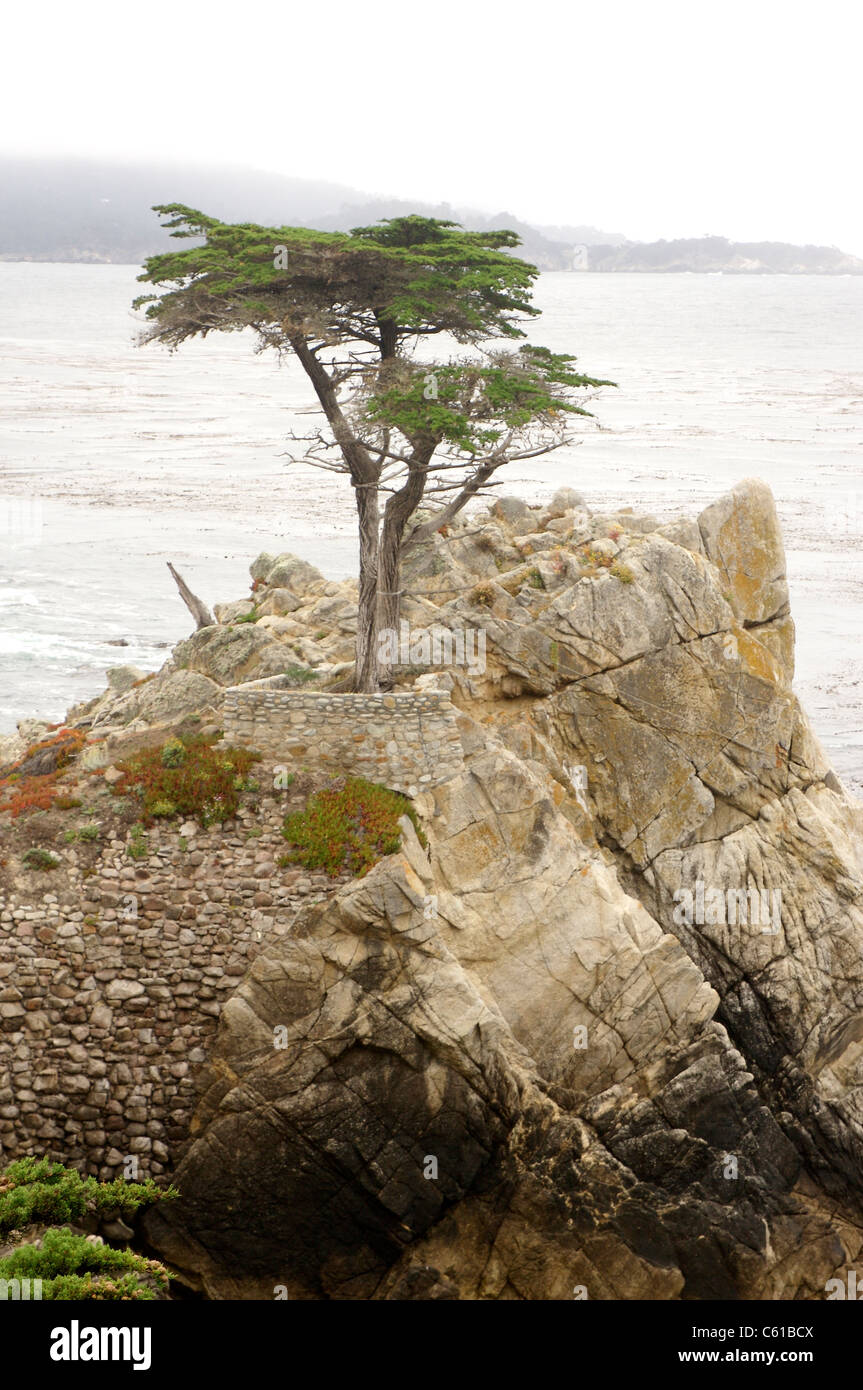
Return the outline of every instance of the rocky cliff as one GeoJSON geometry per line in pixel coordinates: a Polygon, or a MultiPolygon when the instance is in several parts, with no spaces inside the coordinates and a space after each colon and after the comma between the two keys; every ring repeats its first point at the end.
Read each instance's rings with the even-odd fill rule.
{"type": "MultiPolygon", "coordinates": [[[[816,1298],[859,1257],[863,1192],[863,933],[860,813],[827,763],[791,689],[794,643],[780,533],[769,489],[750,481],[710,506],[697,520],[590,514],[579,495],[565,490],[540,509],[509,498],[435,537],[407,566],[404,617],[412,632],[482,632],[484,667],[396,668],[399,687],[446,690],[457,710],[465,763],[455,776],[415,798],[428,849],[404,820],[402,849],[264,935],[247,972],[228,997],[194,1080],[198,1100],[188,1139],[171,1148],[182,1199],[148,1218],[148,1237],[161,1256],[210,1297],[402,1299],[816,1298]]],[[[221,622],[179,647],[163,672],[144,684],[111,691],[74,715],[106,759],[152,724],[197,711],[217,719],[224,685],[291,668],[325,688],[349,661],[355,589],[328,583],[287,556],[256,561],[252,599],[220,609],[221,622]]]]}

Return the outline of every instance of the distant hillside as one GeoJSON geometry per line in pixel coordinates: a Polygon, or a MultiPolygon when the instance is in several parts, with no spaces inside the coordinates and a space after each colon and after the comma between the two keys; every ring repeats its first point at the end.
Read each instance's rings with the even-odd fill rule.
{"type": "Polygon", "coordinates": [[[227,221],[251,221],[274,225],[311,225],[326,230],[342,230],[413,212],[450,219],[474,231],[500,227],[515,229],[523,242],[517,253],[544,270],[592,271],[861,274],[863,261],[830,247],[798,247],[775,242],[737,243],[718,237],[638,243],[588,225],[534,226],[505,211],[489,216],[470,209],[368,195],[343,184],[297,179],[241,168],[115,164],[84,160],[0,158],[0,261],[28,261],[137,264],[171,244],[150,208],[156,203],[183,202],[227,221]]]}
{"type": "Polygon", "coordinates": [[[538,225],[538,231],[552,241],[561,242],[570,246],[576,246],[601,244],[615,246],[625,243],[627,239],[623,233],[607,233],[591,225],[538,225]]]}
{"type": "Polygon", "coordinates": [[[718,236],[647,243],[629,242],[616,246],[609,244],[588,246],[582,269],[605,272],[719,272],[734,274],[863,274],[863,260],[846,254],[834,247],[798,246],[777,242],[733,242],[718,236]]]}
{"type": "Polygon", "coordinates": [[[486,216],[469,209],[454,207],[447,203],[433,205],[398,199],[377,198],[343,205],[338,212],[319,220],[316,224],[325,230],[348,230],[354,226],[371,224],[382,219],[421,213],[425,215],[454,221],[471,230],[510,229],[518,232],[522,243],[516,253],[543,270],[572,270],[573,245],[555,241],[544,235],[540,229],[522,221],[509,212],[486,216]]]}
{"type": "Polygon", "coordinates": [[[0,158],[0,260],[141,263],[144,258],[172,244],[150,208],[157,203],[181,201],[228,220],[249,220],[275,224],[321,222],[324,216],[347,202],[359,201],[363,195],[348,186],[274,176],[244,169],[151,165],[127,166],[75,160],[31,160],[0,158]]]}
{"type": "MultiPolygon", "coordinates": [[[[341,230],[412,212],[451,219],[475,230],[504,226],[518,231],[523,243],[520,253],[543,269],[572,269],[573,247],[566,236],[557,239],[505,212],[491,217],[470,210],[391,198],[373,198],[349,186],[290,178],[243,169],[153,165],[126,166],[82,160],[27,160],[2,157],[0,161],[0,260],[137,264],[171,244],[150,208],[157,203],[181,201],[225,220],[244,220],[277,225],[313,225],[325,230],[341,230]]],[[[574,232],[589,231],[612,246],[620,240],[617,234],[576,227],[574,232]]]]}

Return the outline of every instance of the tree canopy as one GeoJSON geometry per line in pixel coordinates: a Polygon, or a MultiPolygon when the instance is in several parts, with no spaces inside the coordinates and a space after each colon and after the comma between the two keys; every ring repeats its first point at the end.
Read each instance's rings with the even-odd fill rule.
{"type": "Polygon", "coordinates": [[[414,215],[334,234],[306,228],[223,223],[181,203],[156,207],[173,237],[200,243],[149,258],[139,279],[158,290],[135,299],[148,320],[143,337],[176,348],[189,338],[252,328],[259,348],[294,353],[311,381],[331,433],[308,436],[307,461],[348,476],[355,490],[360,542],[360,615],[357,644],[357,689],[377,689],[380,673],[373,649],[377,628],[397,618],[402,550],[441,526],[479,493],[503,464],[549,452],[568,440],[567,420],[587,413],[583,393],[611,383],[579,373],[574,356],[521,342],[517,347],[494,346],[494,340],[524,340],[524,324],[540,313],[530,300],[538,269],[512,254],[520,239],[510,230],[470,232],[449,221],[414,215]],[[418,344],[443,335],[474,354],[430,363],[417,355],[418,344]],[[408,524],[422,500],[437,508],[432,522],[408,524]]]}
{"type": "Polygon", "coordinates": [[[135,304],[144,307],[159,339],[173,346],[192,336],[225,329],[250,327],[283,336],[297,330],[329,344],[351,340],[367,343],[389,357],[405,338],[447,333],[463,344],[493,337],[522,337],[519,318],[538,314],[529,297],[537,269],[505,252],[519,243],[514,231],[465,232],[454,223],[416,216],[388,220],[378,226],[356,228],[346,233],[329,233],[294,227],[267,228],[253,224],[227,225],[178,203],[156,207],[173,237],[203,239],[203,245],[150,257],[141,278],[155,285],[173,284],[168,293],[140,297],[135,304]]]}

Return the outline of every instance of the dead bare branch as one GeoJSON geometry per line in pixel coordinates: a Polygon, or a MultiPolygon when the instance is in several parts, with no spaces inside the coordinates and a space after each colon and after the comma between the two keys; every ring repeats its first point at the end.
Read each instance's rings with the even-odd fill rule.
{"type": "Polygon", "coordinates": [[[194,618],[196,623],[196,630],[215,625],[215,619],[205,605],[190,589],[181,576],[170,562],[167,563],[169,570],[177,585],[181,597],[194,618]]]}

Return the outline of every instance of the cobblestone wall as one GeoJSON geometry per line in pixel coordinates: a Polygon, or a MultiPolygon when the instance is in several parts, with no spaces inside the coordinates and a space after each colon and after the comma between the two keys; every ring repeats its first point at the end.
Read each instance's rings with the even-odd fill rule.
{"type": "MultiPolygon", "coordinates": [[[[187,1134],[196,1099],[196,1074],[203,1063],[223,1005],[253,961],[263,939],[288,930],[298,909],[328,895],[340,881],[276,862],[286,846],[280,830],[288,805],[285,796],[263,795],[256,811],[243,810],[236,821],[204,831],[194,824],[155,826],[147,833],[147,856],[131,861],[124,838],[107,839],[93,858],[69,846],[55,872],[22,875],[14,889],[0,893],[0,1167],[26,1153],[43,1154],[104,1178],[123,1176],[128,1155],[137,1158],[140,1177],[156,1176],[170,1169],[187,1134]]],[[[255,770],[263,785],[272,784],[272,768],[263,763],[255,770]]]]}
{"type": "Polygon", "coordinates": [[[463,752],[454,709],[445,693],[433,692],[362,695],[314,693],[285,688],[285,678],[278,676],[227,689],[224,702],[225,741],[257,749],[271,758],[336,772],[349,772],[412,795],[424,787],[435,786],[457,774],[463,763],[463,752]]]}
{"type": "MultiPolygon", "coordinates": [[[[27,1153],[44,1154],[105,1178],[121,1176],[134,1155],[142,1178],[170,1170],[187,1135],[196,1100],[196,1073],[206,1058],[223,1004],[251,965],[263,938],[289,929],[298,908],[333,891],[334,880],[277,863],[285,847],[281,829],[289,798],[264,792],[255,811],[244,809],[236,821],[204,831],[194,823],[153,826],[147,833],[146,854],[134,861],[116,828],[85,853],[74,844],[60,850],[61,865],[51,873],[19,874],[13,885],[0,890],[0,1166],[27,1153]]],[[[225,740],[257,748],[265,757],[254,773],[264,787],[273,786],[276,765],[300,763],[317,772],[351,771],[411,794],[451,777],[464,765],[454,709],[445,694],[327,695],[283,689],[280,677],[230,689],[226,697],[225,740]]]]}

